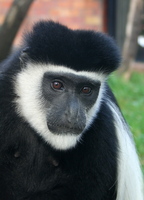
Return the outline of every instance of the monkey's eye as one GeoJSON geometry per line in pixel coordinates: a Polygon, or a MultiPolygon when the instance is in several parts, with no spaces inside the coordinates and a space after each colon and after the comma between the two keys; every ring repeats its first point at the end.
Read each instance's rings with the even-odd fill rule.
{"type": "Polygon", "coordinates": [[[90,94],[92,91],[93,90],[89,87],[86,86],[82,88],[81,91],[83,94],[90,94]]]}
{"type": "Polygon", "coordinates": [[[54,83],[53,81],[51,85],[53,89],[58,90],[63,90],[64,88],[63,84],[62,83],[58,81],[54,81],[54,83]]]}

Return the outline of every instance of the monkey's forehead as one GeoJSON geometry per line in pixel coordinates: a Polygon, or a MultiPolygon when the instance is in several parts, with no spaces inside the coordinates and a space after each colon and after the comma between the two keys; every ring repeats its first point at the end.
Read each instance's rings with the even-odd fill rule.
{"type": "Polygon", "coordinates": [[[67,75],[74,78],[83,79],[87,79],[92,82],[98,82],[102,83],[106,81],[107,76],[100,72],[82,71],[77,71],[73,69],[68,68],[64,66],[60,66],[51,64],[38,63],[32,62],[27,62],[26,66],[23,68],[21,70],[18,74],[17,77],[23,80],[21,81],[24,82],[35,80],[37,82],[41,81],[44,75],[53,75],[55,78],[61,75],[64,76],[64,75],[67,76],[67,75]]]}
{"type": "Polygon", "coordinates": [[[48,63],[52,63],[56,65],[62,65],[66,66],[78,71],[86,70],[95,71],[100,71],[104,73],[108,74],[113,71],[118,67],[120,60],[120,56],[119,51],[113,40],[105,34],[97,32],[85,30],[72,30],[58,23],[50,21],[41,21],[34,26],[32,31],[25,36],[24,47],[29,47],[28,53],[30,58],[38,62],[48,63]]]}

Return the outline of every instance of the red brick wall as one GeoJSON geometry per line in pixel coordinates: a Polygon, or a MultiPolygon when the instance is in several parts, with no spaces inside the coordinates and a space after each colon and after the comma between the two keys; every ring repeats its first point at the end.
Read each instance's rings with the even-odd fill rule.
{"type": "MultiPolygon", "coordinates": [[[[22,32],[29,30],[33,24],[37,21],[41,19],[50,19],[61,22],[69,27],[74,29],[81,28],[88,29],[92,29],[100,31],[103,31],[103,0],[35,0],[30,9],[26,18],[23,23],[19,32],[14,42],[16,46],[20,41],[22,32]]],[[[0,0],[0,25],[3,21],[5,15],[13,0],[0,0]]]]}

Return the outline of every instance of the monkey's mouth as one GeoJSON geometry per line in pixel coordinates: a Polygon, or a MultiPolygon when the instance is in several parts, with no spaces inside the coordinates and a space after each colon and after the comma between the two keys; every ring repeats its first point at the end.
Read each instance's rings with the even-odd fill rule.
{"type": "Polygon", "coordinates": [[[54,124],[47,124],[49,130],[54,134],[60,135],[61,134],[68,135],[66,134],[78,135],[82,133],[85,127],[80,127],[74,126],[72,127],[64,125],[54,124]]]}

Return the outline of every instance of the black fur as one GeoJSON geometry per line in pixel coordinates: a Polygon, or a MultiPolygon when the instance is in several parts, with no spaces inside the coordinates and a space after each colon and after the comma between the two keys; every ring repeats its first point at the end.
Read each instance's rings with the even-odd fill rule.
{"type": "Polygon", "coordinates": [[[32,32],[28,34],[25,38],[25,46],[29,48],[29,55],[34,61],[49,62],[54,64],[67,66],[79,71],[84,70],[97,71],[101,71],[104,73],[109,73],[115,70],[118,66],[120,59],[119,51],[111,38],[101,33],[92,31],[76,30],[71,30],[66,27],[51,21],[46,22],[41,22],[35,25],[32,32]]]}
{"type": "Polygon", "coordinates": [[[1,71],[0,78],[0,200],[116,200],[117,149],[117,139],[115,135],[115,131],[112,114],[105,101],[108,95],[114,101],[114,97],[107,86],[104,99],[99,112],[92,125],[83,135],[82,142],[77,144],[75,148],[65,151],[60,151],[52,149],[29,125],[29,124],[18,116],[15,110],[15,104],[13,101],[16,96],[14,92],[13,84],[16,73],[21,70],[20,60],[19,59],[21,50],[28,46],[28,57],[36,62],[51,63],[67,66],[77,70],[84,70],[101,71],[104,73],[109,73],[118,67],[119,59],[119,53],[112,40],[108,37],[100,33],[96,33],[91,31],[75,31],[68,29],[64,26],[53,22],[41,22],[35,26],[32,32],[26,36],[24,46],[2,64],[0,70],[1,71]]]}

